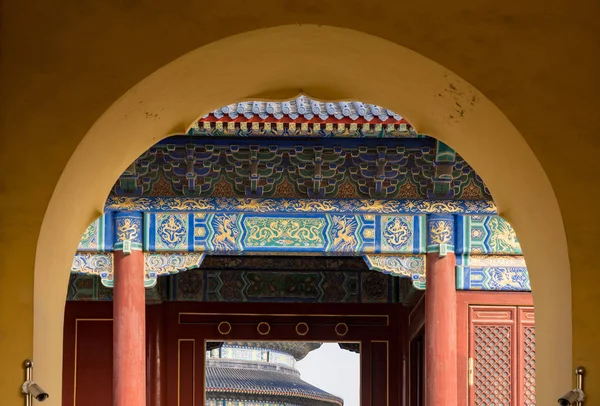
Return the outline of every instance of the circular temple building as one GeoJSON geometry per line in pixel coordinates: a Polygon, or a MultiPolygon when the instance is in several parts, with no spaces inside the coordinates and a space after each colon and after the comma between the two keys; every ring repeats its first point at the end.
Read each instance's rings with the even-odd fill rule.
{"type": "Polygon", "coordinates": [[[320,347],[321,343],[273,342],[229,342],[207,351],[206,372],[206,406],[343,406],[343,400],[316,387],[302,380],[299,372],[296,368],[296,362],[302,359],[311,351],[320,347]]]}

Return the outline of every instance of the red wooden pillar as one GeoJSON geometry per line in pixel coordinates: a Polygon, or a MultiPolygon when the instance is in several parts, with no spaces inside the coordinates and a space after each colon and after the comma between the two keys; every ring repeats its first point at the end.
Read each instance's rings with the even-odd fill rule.
{"type": "Polygon", "coordinates": [[[114,289],[113,300],[113,406],[146,406],[146,375],[145,352],[146,345],[145,328],[145,299],[144,276],[144,259],[141,242],[142,228],[142,218],[141,213],[115,213],[114,289]]]}
{"type": "Polygon", "coordinates": [[[456,292],[455,273],[456,261],[454,253],[454,222],[452,216],[444,215],[431,215],[428,219],[428,247],[426,277],[425,310],[425,373],[426,379],[425,406],[457,406],[457,341],[456,318],[456,292]]]}

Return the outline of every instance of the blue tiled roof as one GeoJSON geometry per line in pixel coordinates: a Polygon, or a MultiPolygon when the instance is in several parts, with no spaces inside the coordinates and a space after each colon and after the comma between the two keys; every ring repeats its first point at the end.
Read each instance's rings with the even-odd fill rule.
{"type": "Polygon", "coordinates": [[[241,116],[249,120],[253,118],[259,118],[263,120],[270,118],[277,120],[287,117],[293,120],[303,117],[308,120],[315,118],[323,120],[333,119],[340,120],[344,118],[355,120],[361,118],[369,122],[375,119],[383,121],[390,119],[398,121],[403,120],[401,116],[389,110],[379,106],[355,101],[339,102],[320,102],[304,96],[301,96],[293,100],[281,102],[266,102],[256,101],[236,103],[228,105],[218,109],[203,117],[204,120],[211,115],[218,119],[225,117],[233,120],[241,116]]]}
{"type": "Polygon", "coordinates": [[[284,399],[296,398],[305,400],[310,399],[316,402],[334,405],[343,405],[343,400],[316,387],[302,380],[298,372],[292,368],[280,367],[265,367],[263,363],[253,362],[216,360],[212,361],[208,360],[206,368],[206,385],[207,397],[211,398],[228,397],[242,398],[246,395],[259,395],[280,397],[284,399]]]}

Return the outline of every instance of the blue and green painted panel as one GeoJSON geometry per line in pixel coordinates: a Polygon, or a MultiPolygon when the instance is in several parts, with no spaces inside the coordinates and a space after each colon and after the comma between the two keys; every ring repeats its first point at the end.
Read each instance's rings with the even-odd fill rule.
{"type": "Polygon", "coordinates": [[[141,212],[135,211],[123,211],[113,213],[114,221],[114,242],[113,249],[126,251],[135,250],[143,250],[143,242],[143,216],[141,212]]]}
{"type": "Polygon", "coordinates": [[[505,255],[470,255],[464,254],[457,256],[456,277],[456,286],[458,290],[512,291],[530,291],[531,287],[529,277],[523,256],[505,255]]]}
{"type": "Polygon", "coordinates": [[[172,274],[198,266],[202,258],[193,256],[207,254],[237,255],[245,253],[266,254],[306,254],[318,256],[364,256],[371,269],[411,278],[416,289],[425,288],[425,273],[424,254],[428,252],[455,252],[457,256],[457,288],[472,290],[530,290],[530,284],[518,241],[512,228],[505,220],[495,214],[495,207],[488,202],[399,200],[316,199],[162,198],[117,198],[109,207],[110,211],[90,225],[83,236],[71,272],[100,276],[105,287],[112,284],[112,252],[128,245],[132,249],[143,249],[147,258],[147,286],[154,286],[159,275],[172,274]]]}
{"type": "Polygon", "coordinates": [[[447,214],[433,214],[427,217],[427,252],[438,252],[444,257],[446,252],[455,252],[455,216],[447,214]]]}
{"type": "Polygon", "coordinates": [[[325,218],[317,215],[303,217],[284,217],[252,216],[244,216],[242,222],[244,233],[242,242],[244,247],[249,250],[272,250],[293,249],[300,250],[325,249],[327,236],[325,231],[327,223],[325,218]]]}
{"type": "Polygon", "coordinates": [[[233,213],[197,213],[160,212],[144,214],[144,250],[151,252],[157,251],[204,252],[235,254],[243,252],[309,252],[313,254],[361,255],[367,253],[416,254],[425,253],[425,216],[397,215],[376,215],[308,214],[296,215],[233,213]]]}
{"type": "MultiPolygon", "coordinates": [[[[173,209],[143,212],[143,222],[139,214],[131,216],[128,211],[116,212],[110,211],[92,223],[80,241],[78,252],[110,252],[114,250],[116,239],[125,232],[132,232],[131,241],[141,245],[145,252],[195,252],[236,253],[256,251],[265,252],[291,251],[356,255],[379,253],[400,254],[417,254],[437,251],[438,245],[446,245],[450,252],[453,248],[457,255],[522,255],[520,245],[510,224],[497,215],[481,215],[445,214],[421,212],[417,214],[394,214],[376,201],[371,201],[360,209],[360,205],[351,205],[351,210],[344,207],[354,201],[339,202],[335,208],[326,201],[305,202],[302,206],[294,206],[294,201],[283,201],[275,199],[270,203],[261,198],[258,202],[246,201],[245,206],[226,204],[219,209],[216,201],[204,202],[192,198],[189,203],[180,202],[179,210],[172,205],[164,206],[173,209]],[[426,222],[430,226],[427,233],[426,222]]],[[[405,202],[404,207],[414,207],[405,202]]]]}
{"type": "Polygon", "coordinates": [[[458,290],[473,290],[496,291],[531,291],[531,287],[528,273],[526,268],[522,267],[457,267],[457,275],[456,277],[458,290]]]}
{"type": "Polygon", "coordinates": [[[457,216],[456,254],[480,254],[503,255],[522,255],[522,251],[515,232],[510,224],[500,216],[494,215],[490,216],[478,215],[473,215],[469,216],[457,216]]]}
{"type": "Polygon", "coordinates": [[[80,241],[77,251],[84,252],[101,252],[112,251],[113,247],[113,212],[108,212],[95,220],[85,231],[80,241]]]}
{"type": "Polygon", "coordinates": [[[188,225],[194,221],[194,214],[190,213],[172,212],[165,213],[144,213],[144,251],[150,252],[171,251],[194,251],[194,237],[193,232],[194,228],[188,225]]]}

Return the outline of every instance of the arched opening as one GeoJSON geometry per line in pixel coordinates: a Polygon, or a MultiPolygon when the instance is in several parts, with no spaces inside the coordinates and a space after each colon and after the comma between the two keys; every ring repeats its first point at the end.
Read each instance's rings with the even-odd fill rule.
{"type": "MultiPolygon", "coordinates": [[[[545,388],[563,388],[570,382],[570,370],[553,367],[571,364],[571,329],[570,300],[564,296],[570,289],[569,267],[565,235],[557,202],[548,179],[525,141],[500,110],[473,87],[441,66],[411,51],[381,39],[350,30],[311,26],[286,26],[251,32],[229,38],[198,49],[178,59],[146,78],[113,104],[92,127],[71,158],[55,190],[47,211],[39,238],[35,269],[34,354],[37,364],[36,376],[54,393],[60,393],[60,375],[63,313],[69,266],[81,234],[90,222],[101,213],[106,195],[119,175],[141,152],[169,134],[185,131],[185,126],[201,113],[237,100],[291,98],[303,92],[324,100],[359,100],[376,103],[403,114],[419,131],[433,135],[458,151],[481,175],[492,192],[500,213],[515,226],[527,260],[533,285],[538,329],[537,361],[540,405],[554,400],[554,392],[545,388]],[[249,79],[235,66],[226,67],[209,63],[212,59],[235,54],[257,69],[249,79]],[[329,63],[331,49],[348,58],[342,71],[329,63]],[[371,63],[361,58],[367,52],[376,60],[385,60],[374,75],[371,70],[371,63]],[[289,64],[298,53],[313,62],[310,66],[289,64]]],[[[57,395],[51,401],[61,403],[57,395]]]]}

